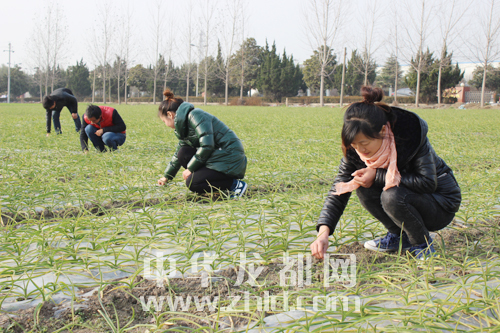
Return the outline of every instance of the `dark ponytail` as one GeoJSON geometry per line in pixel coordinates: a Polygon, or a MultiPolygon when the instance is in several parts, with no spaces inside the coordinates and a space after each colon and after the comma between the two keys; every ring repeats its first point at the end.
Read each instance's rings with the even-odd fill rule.
{"type": "Polygon", "coordinates": [[[176,97],[175,97],[173,92],[170,89],[166,88],[163,93],[164,97],[165,95],[165,100],[160,103],[158,116],[162,116],[160,115],[167,116],[167,112],[173,112],[175,113],[180,105],[184,102],[182,98],[176,97]]]}
{"type": "Polygon", "coordinates": [[[389,122],[392,130],[396,119],[396,118],[390,106],[382,102],[384,94],[381,88],[368,86],[363,86],[360,91],[364,101],[351,104],[347,109],[344,115],[344,123],[342,129],[342,148],[345,156],[348,149],[351,149],[351,144],[358,133],[362,133],[367,137],[379,140],[381,128],[389,122]]]}

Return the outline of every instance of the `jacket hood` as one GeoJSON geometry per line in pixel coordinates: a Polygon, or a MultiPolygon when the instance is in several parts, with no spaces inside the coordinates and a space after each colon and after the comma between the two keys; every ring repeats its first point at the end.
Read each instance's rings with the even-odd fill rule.
{"type": "Polygon", "coordinates": [[[189,113],[194,109],[194,105],[190,103],[184,102],[179,107],[176,112],[175,119],[174,117],[175,133],[176,135],[180,140],[186,137],[188,133],[188,127],[187,125],[189,113]]]}
{"type": "Polygon", "coordinates": [[[424,120],[414,113],[397,107],[391,107],[393,112],[396,114],[396,120],[394,132],[398,157],[398,165],[405,165],[413,158],[420,147],[426,143],[428,130],[428,126],[425,120],[424,120]]]}

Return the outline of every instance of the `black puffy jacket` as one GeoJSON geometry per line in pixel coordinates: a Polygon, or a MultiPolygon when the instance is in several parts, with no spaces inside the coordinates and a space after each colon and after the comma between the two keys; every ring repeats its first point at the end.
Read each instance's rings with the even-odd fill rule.
{"type": "MultiPolygon", "coordinates": [[[[397,107],[391,107],[397,118],[393,128],[396,144],[398,169],[401,174],[401,180],[400,184],[417,193],[430,193],[442,208],[451,213],[457,212],[461,202],[461,192],[452,171],[444,161],[436,154],[427,137],[428,127],[426,122],[414,113],[397,107]]],[[[332,194],[337,183],[349,181],[353,178],[350,174],[359,169],[366,168],[366,164],[361,160],[354,149],[348,149],[345,157],[341,159],[337,176],[327,197],[317,223],[317,231],[322,224],[328,226],[332,234],[347,204],[351,194],[350,192],[339,195],[332,194]]],[[[384,186],[387,169],[377,169],[374,185],[384,186]]]]}

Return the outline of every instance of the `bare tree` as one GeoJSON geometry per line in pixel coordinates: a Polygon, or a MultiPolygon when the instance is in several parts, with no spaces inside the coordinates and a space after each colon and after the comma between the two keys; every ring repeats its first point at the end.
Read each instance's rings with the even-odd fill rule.
{"type": "Polygon", "coordinates": [[[204,66],[203,70],[204,74],[204,105],[207,105],[207,84],[209,72],[210,70],[208,61],[209,53],[209,46],[211,45],[211,41],[210,36],[212,36],[213,25],[213,20],[215,11],[215,7],[212,0],[203,1],[202,14],[202,21],[204,28],[204,45],[199,45],[200,50],[202,47],[204,51],[204,66]]]}
{"type": "Polygon", "coordinates": [[[246,41],[245,30],[246,24],[248,24],[248,17],[244,14],[247,12],[245,7],[243,7],[241,11],[242,13],[241,23],[242,27],[242,31],[241,35],[242,39],[240,50],[241,54],[240,53],[241,61],[240,65],[241,67],[239,85],[240,83],[240,98],[242,101],[243,97],[243,92],[245,80],[245,73],[248,61],[248,53],[246,49],[245,48],[245,39],[246,41]]]}
{"type": "Polygon", "coordinates": [[[167,34],[168,37],[165,46],[166,47],[165,52],[165,66],[164,71],[163,90],[165,90],[167,86],[167,82],[171,75],[171,72],[173,68],[172,58],[172,54],[174,47],[174,40],[175,42],[174,36],[175,26],[173,20],[168,20],[169,26],[167,34]]]}
{"type": "Polygon", "coordinates": [[[434,9],[430,4],[428,0],[405,0],[406,18],[406,24],[402,25],[405,35],[403,51],[404,49],[405,51],[403,55],[408,62],[413,67],[417,74],[417,80],[415,96],[415,106],[419,107],[420,82],[420,78],[423,70],[425,70],[425,63],[423,57],[423,50],[430,27],[432,12],[433,14],[434,9]]]}
{"type": "Polygon", "coordinates": [[[122,16],[119,21],[118,43],[116,51],[116,54],[118,65],[116,69],[117,71],[117,90],[118,104],[121,104],[120,88],[121,84],[122,75],[123,73],[124,91],[124,95],[125,103],[127,103],[127,78],[129,63],[131,47],[132,31],[132,13],[129,6],[127,6],[127,11],[123,12],[122,16]]]}
{"type": "Polygon", "coordinates": [[[100,66],[102,71],[103,95],[103,103],[106,104],[106,86],[107,72],[111,50],[112,40],[114,32],[114,28],[113,24],[114,20],[112,16],[113,10],[109,1],[100,4],[100,8],[98,10],[97,20],[93,26],[93,33],[89,41],[90,49],[95,60],[100,66]]]}
{"type": "Polygon", "coordinates": [[[165,11],[163,6],[164,2],[160,0],[157,0],[155,5],[151,12],[151,17],[153,17],[151,24],[151,36],[153,43],[153,103],[156,104],[156,95],[157,89],[158,75],[160,71],[160,55],[163,50],[163,41],[164,25],[166,16],[165,11]]]}
{"type": "Polygon", "coordinates": [[[311,49],[317,51],[320,59],[320,105],[324,107],[324,80],[327,75],[326,70],[327,66],[331,64],[335,59],[335,55],[329,51],[334,49],[334,44],[337,38],[343,23],[347,18],[347,14],[344,0],[308,0],[308,8],[304,9],[305,17],[307,39],[311,49]]]}
{"type": "Polygon", "coordinates": [[[399,80],[399,74],[398,76],[400,70],[399,65],[399,57],[400,45],[399,41],[400,37],[399,33],[400,19],[397,5],[394,2],[389,11],[389,16],[388,21],[392,23],[392,24],[386,45],[388,45],[388,53],[394,56],[395,61],[394,68],[395,77],[394,82],[394,97],[393,104],[396,105],[398,104],[397,97],[398,86],[399,80]]]}
{"type": "Polygon", "coordinates": [[[95,89],[96,77],[96,73],[97,69],[94,65],[93,76],[92,93],[92,103],[96,102],[95,101],[95,89]]]}
{"type": "Polygon", "coordinates": [[[472,57],[483,65],[483,77],[481,93],[481,107],[483,107],[485,102],[486,77],[488,69],[488,64],[497,60],[500,56],[500,42],[499,38],[500,32],[500,19],[499,21],[500,10],[498,0],[484,0],[479,3],[476,10],[481,11],[476,15],[477,19],[476,23],[480,29],[475,30],[480,30],[481,32],[468,37],[465,42],[471,57],[472,57]]]}
{"type": "Polygon", "coordinates": [[[33,50],[34,61],[39,70],[44,73],[45,89],[45,93],[47,96],[49,84],[51,87],[51,91],[53,91],[56,80],[55,76],[57,67],[61,57],[64,54],[67,36],[67,31],[64,19],[63,11],[60,4],[56,3],[49,3],[45,9],[43,17],[41,21],[37,18],[35,29],[32,40],[32,45],[28,48],[33,50]]]}
{"type": "Polygon", "coordinates": [[[194,34],[193,17],[193,11],[194,5],[192,0],[188,0],[190,1],[185,2],[186,8],[184,17],[185,21],[185,29],[183,37],[183,42],[187,47],[186,82],[186,101],[189,102],[189,90],[191,74],[192,64],[192,47],[195,46],[193,39],[194,34]]]}
{"type": "Polygon", "coordinates": [[[360,67],[359,69],[364,75],[364,85],[370,84],[368,81],[369,74],[375,70],[374,62],[374,55],[382,45],[382,40],[378,40],[373,36],[378,34],[381,20],[381,15],[382,7],[375,1],[368,0],[362,3],[363,8],[358,11],[361,12],[365,12],[367,15],[357,16],[360,28],[362,29],[362,43],[361,52],[362,64],[354,64],[360,67]]]}
{"type": "Polygon", "coordinates": [[[53,39],[52,64],[51,87],[51,91],[55,90],[54,89],[55,77],[55,71],[58,64],[58,59],[62,56],[63,46],[66,45],[67,35],[67,27],[65,23],[62,19],[64,16],[59,5],[57,4],[54,11],[55,17],[53,21],[53,39]]]}
{"type": "Polygon", "coordinates": [[[43,84],[45,80],[46,72],[44,72],[43,49],[41,41],[37,37],[35,33],[32,38],[28,41],[26,49],[30,50],[29,67],[34,68],[35,72],[33,76],[34,80],[37,84],[39,86],[40,102],[42,102],[43,94],[43,84]]]}
{"type": "Polygon", "coordinates": [[[228,105],[228,101],[229,85],[231,69],[232,64],[230,60],[233,51],[236,46],[239,32],[240,22],[242,14],[241,10],[242,8],[242,0],[227,0],[224,6],[224,11],[222,11],[223,16],[220,18],[221,22],[221,30],[220,37],[222,48],[222,52],[224,59],[224,68],[219,69],[222,75],[222,78],[225,83],[225,105],[228,105]]]}
{"type": "Polygon", "coordinates": [[[441,90],[442,72],[443,66],[447,65],[447,51],[449,46],[462,31],[465,25],[459,24],[463,19],[464,15],[468,10],[472,2],[465,3],[459,0],[442,1],[442,7],[439,11],[439,18],[441,33],[441,55],[439,63],[438,80],[437,94],[438,98],[438,104],[441,104],[441,100],[442,94],[441,90]]]}

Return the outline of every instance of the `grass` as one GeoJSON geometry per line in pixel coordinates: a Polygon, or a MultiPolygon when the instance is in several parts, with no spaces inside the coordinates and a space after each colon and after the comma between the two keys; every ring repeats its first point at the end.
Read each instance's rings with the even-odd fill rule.
{"type": "MultiPolygon", "coordinates": [[[[118,153],[96,153],[82,154],[72,120],[66,111],[61,116],[63,135],[44,137],[45,112],[38,104],[0,104],[0,201],[4,226],[0,228],[0,302],[5,305],[24,300],[55,300],[63,295],[72,302],[78,302],[77,289],[96,285],[102,290],[108,287],[133,291],[138,284],[134,277],[143,273],[145,259],[160,251],[177,260],[177,270],[189,271],[193,254],[210,253],[216,256],[213,267],[224,268],[239,262],[239,252],[258,253],[269,266],[288,251],[292,254],[308,253],[309,242],[315,238],[315,222],[334,177],[341,157],[340,134],[343,111],[337,108],[231,107],[208,106],[204,109],[220,118],[242,139],[249,161],[246,177],[250,185],[251,197],[240,200],[200,200],[186,189],[179,174],[173,183],[163,188],[156,186],[176,146],[176,136],[156,117],[156,107],[151,105],[115,105],[127,124],[127,141],[118,153]]],[[[416,110],[429,124],[429,137],[437,153],[451,166],[462,189],[463,203],[456,219],[461,222],[438,235],[440,257],[422,266],[404,255],[366,254],[352,245],[384,233],[383,227],[374,221],[353,196],[331,241],[343,253],[355,252],[358,256],[356,286],[351,288],[338,287],[338,294],[361,297],[360,312],[327,311],[311,315],[301,322],[289,321],[282,330],[311,331],[433,331],[444,328],[453,331],[495,331],[499,325],[498,274],[500,231],[498,214],[500,174],[498,151],[500,120],[497,110],[416,110]],[[398,302],[395,308],[388,308],[388,302],[398,302]],[[376,324],[386,320],[384,329],[376,324]]],[[[157,319],[153,325],[144,313],[133,312],[120,318],[113,300],[111,308],[98,304],[95,321],[80,323],[74,318],[72,330],[88,328],[117,331],[174,328],[183,323],[201,331],[222,331],[227,317],[215,314],[216,325],[202,323],[200,314],[179,318],[167,312],[155,315],[157,319]]],[[[275,281],[265,280],[260,287],[244,287],[257,295],[267,288],[278,295],[287,289],[278,288],[275,281]]],[[[315,279],[313,285],[294,291],[309,299],[324,291],[315,279]]],[[[253,319],[265,316],[252,303],[253,319]]],[[[37,318],[38,328],[52,329],[37,318]]],[[[180,293],[184,285],[170,292],[180,293]]],[[[36,309],[42,317],[44,307],[36,309]]]]}

